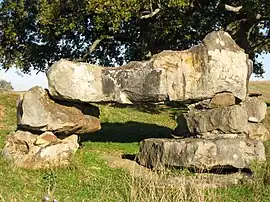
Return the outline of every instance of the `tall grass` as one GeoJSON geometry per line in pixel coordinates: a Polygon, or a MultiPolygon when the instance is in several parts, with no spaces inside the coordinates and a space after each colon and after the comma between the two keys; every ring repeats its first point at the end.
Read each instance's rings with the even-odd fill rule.
{"type": "Polygon", "coordinates": [[[217,198],[217,194],[212,190],[202,184],[198,184],[194,182],[187,183],[184,181],[176,186],[175,184],[163,184],[155,179],[149,180],[143,180],[139,178],[134,178],[129,182],[130,187],[129,200],[131,202],[184,202],[188,201],[192,202],[205,201],[214,201],[215,198],[217,198]],[[211,194],[206,194],[209,193],[211,192],[211,194]]]}

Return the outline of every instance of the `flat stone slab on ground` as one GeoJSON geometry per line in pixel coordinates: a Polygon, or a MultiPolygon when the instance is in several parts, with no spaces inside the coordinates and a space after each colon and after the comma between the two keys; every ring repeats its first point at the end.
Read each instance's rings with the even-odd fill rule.
{"type": "Polygon", "coordinates": [[[265,149],[263,143],[255,140],[239,139],[223,139],[209,140],[196,138],[174,139],[156,139],[152,138],[143,140],[140,144],[140,150],[137,159],[140,164],[147,167],[160,170],[166,167],[181,167],[190,168],[207,169],[209,170],[219,168],[237,168],[241,169],[246,168],[250,168],[250,164],[254,161],[265,161],[265,149]]]}

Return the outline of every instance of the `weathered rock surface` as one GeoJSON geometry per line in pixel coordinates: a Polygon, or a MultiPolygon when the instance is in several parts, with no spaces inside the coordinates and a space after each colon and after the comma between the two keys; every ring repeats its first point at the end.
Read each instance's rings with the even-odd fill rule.
{"type": "Polygon", "coordinates": [[[55,99],[66,100],[72,100],[86,102],[101,102],[106,101],[128,103],[146,101],[157,102],[167,100],[167,99],[177,101],[198,100],[208,98],[212,98],[216,93],[221,92],[228,91],[241,100],[245,99],[247,92],[247,84],[250,74],[250,62],[247,56],[244,52],[232,39],[227,32],[217,31],[207,35],[201,44],[184,51],[164,51],[152,57],[149,61],[139,62],[131,62],[124,66],[112,68],[98,66],[85,63],[77,63],[65,60],[61,60],[52,65],[47,74],[49,82],[49,92],[55,99]]]}
{"type": "Polygon", "coordinates": [[[78,139],[77,135],[72,135],[62,140],[58,139],[53,133],[49,132],[44,132],[41,136],[35,135],[29,132],[23,131],[17,131],[8,135],[5,144],[4,148],[2,152],[5,159],[9,161],[16,166],[33,169],[44,169],[69,165],[72,158],[79,146],[78,142],[77,144],[78,139]]]}
{"type": "Polygon", "coordinates": [[[266,127],[263,123],[248,123],[248,137],[251,139],[262,141],[266,141],[270,139],[270,133],[266,127]]]}
{"type": "Polygon", "coordinates": [[[211,99],[210,104],[210,105],[212,108],[231,106],[236,104],[236,99],[234,95],[232,93],[228,92],[220,92],[222,93],[218,93],[211,99]]]}
{"type": "Polygon", "coordinates": [[[229,139],[238,138],[242,139],[247,138],[249,137],[247,133],[248,132],[236,133],[220,133],[220,131],[216,130],[213,131],[204,133],[200,134],[199,134],[195,137],[199,138],[210,139],[229,139]]]}
{"type": "Polygon", "coordinates": [[[256,119],[259,123],[260,122],[265,118],[267,110],[267,106],[263,97],[261,96],[251,96],[253,97],[248,96],[243,102],[244,105],[246,106],[249,119],[251,122],[255,122],[256,121],[251,121],[256,119]]]}
{"type": "Polygon", "coordinates": [[[226,134],[239,133],[246,132],[247,128],[248,121],[248,117],[247,112],[245,107],[238,105],[233,105],[235,106],[217,108],[205,110],[194,110],[190,111],[184,115],[187,126],[190,134],[198,135],[216,130],[220,133],[226,134]]]}
{"type": "Polygon", "coordinates": [[[202,100],[198,102],[193,103],[188,105],[188,108],[190,111],[195,109],[200,110],[207,109],[211,109],[215,108],[232,106],[240,103],[239,99],[236,98],[232,93],[228,92],[219,92],[215,94],[213,98],[209,99],[202,100]]]}
{"type": "Polygon", "coordinates": [[[254,140],[234,139],[224,139],[210,140],[195,138],[187,138],[185,139],[145,139],[140,144],[140,150],[137,159],[140,164],[147,167],[157,169],[163,169],[166,167],[180,167],[204,169],[223,168],[249,168],[252,161],[265,161],[265,151],[263,143],[254,140]]]}
{"type": "Polygon", "coordinates": [[[18,103],[17,111],[17,115],[18,127],[26,130],[40,132],[50,131],[56,133],[67,135],[74,134],[84,134],[96,131],[101,128],[99,119],[90,114],[96,114],[96,108],[90,105],[84,104],[85,105],[76,106],[76,104],[64,105],[51,100],[46,90],[45,90],[40,87],[34,87],[24,94],[20,99],[18,103]]]}
{"type": "Polygon", "coordinates": [[[188,112],[179,115],[176,121],[177,121],[178,125],[172,133],[172,137],[188,137],[192,136],[209,139],[226,138],[245,138],[258,139],[264,141],[268,139],[268,131],[260,122],[265,118],[267,107],[263,97],[256,94],[249,95],[246,100],[241,102],[230,93],[226,92],[218,93],[211,99],[203,100],[192,104],[188,106],[188,112]]]}

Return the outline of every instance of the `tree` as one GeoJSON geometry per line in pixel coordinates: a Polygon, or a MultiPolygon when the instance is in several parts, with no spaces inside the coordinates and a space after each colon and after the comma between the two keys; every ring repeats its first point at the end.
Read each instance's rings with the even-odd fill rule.
{"type": "Polygon", "coordinates": [[[0,80],[0,92],[3,91],[13,91],[13,88],[11,83],[7,81],[3,80],[0,80]]]}
{"type": "Polygon", "coordinates": [[[199,43],[208,32],[221,29],[229,32],[235,40],[250,56],[255,63],[254,72],[260,76],[263,72],[263,67],[254,59],[263,52],[269,53],[270,47],[269,31],[270,21],[270,0],[241,0],[237,1],[227,0],[215,0],[211,1],[201,0],[95,0],[3,0],[0,4],[0,62],[3,68],[7,69],[14,65],[26,72],[33,68],[44,72],[53,62],[63,58],[100,64],[106,66],[119,65],[132,60],[142,60],[165,49],[182,50],[199,43]]]}

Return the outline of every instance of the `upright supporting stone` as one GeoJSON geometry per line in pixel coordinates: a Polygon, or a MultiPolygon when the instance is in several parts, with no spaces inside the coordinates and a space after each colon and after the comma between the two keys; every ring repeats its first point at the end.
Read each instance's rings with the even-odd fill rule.
{"type": "Polygon", "coordinates": [[[40,132],[50,131],[56,133],[65,135],[76,134],[88,134],[96,131],[101,128],[100,121],[97,117],[91,116],[92,113],[96,113],[95,111],[97,107],[92,106],[88,104],[82,104],[78,106],[72,103],[60,104],[52,100],[46,91],[40,87],[34,87],[24,94],[22,98],[18,101],[17,114],[18,125],[21,129],[42,133],[40,132]]]}

